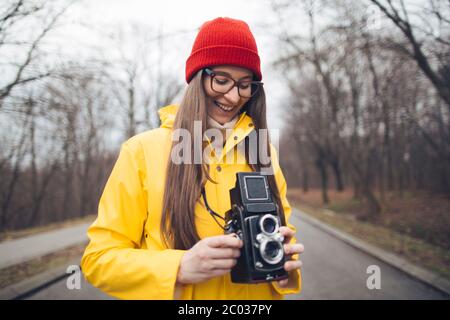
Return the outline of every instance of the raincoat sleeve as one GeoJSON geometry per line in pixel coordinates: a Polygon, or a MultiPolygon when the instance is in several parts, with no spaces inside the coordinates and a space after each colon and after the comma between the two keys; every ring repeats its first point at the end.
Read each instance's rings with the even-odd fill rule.
{"type": "Polygon", "coordinates": [[[88,230],[89,243],[82,258],[81,264],[82,270],[87,280],[94,286],[115,297],[123,299],[173,299],[176,280],[179,264],[184,251],[180,250],[161,250],[139,249],[147,216],[147,193],[143,182],[146,174],[143,151],[139,144],[126,142],[122,147],[118,158],[104,189],[99,205],[97,219],[88,230]]]}
{"type": "MultiPolygon", "coordinates": [[[[289,222],[292,210],[287,198],[287,186],[286,181],[281,169],[278,161],[277,152],[273,146],[271,146],[271,151],[273,168],[276,181],[283,207],[287,225],[288,227],[296,232],[296,227],[289,222]]],[[[302,282],[300,269],[289,273],[289,287],[285,288],[278,286],[277,282],[272,282],[275,289],[278,293],[283,295],[288,294],[293,294],[301,292],[301,286],[302,282]]],[[[290,243],[294,243],[298,241],[293,237],[290,243]]],[[[296,260],[298,259],[298,255],[293,255],[292,259],[296,260]]]]}

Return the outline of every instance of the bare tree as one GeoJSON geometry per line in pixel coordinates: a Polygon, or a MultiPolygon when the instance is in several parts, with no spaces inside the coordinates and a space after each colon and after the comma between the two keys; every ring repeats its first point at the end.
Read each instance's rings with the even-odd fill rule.
{"type": "Polygon", "coordinates": [[[5,2],[0,8],[0,51],[11,50],[20,50],[25,52],[24,57],[21,61],[7,61],[11,75],[7,81],[0,84],[0,110],[4,103],[4,99],[9,96],[14,88],[47,77],[54,72],[51,70],[45,70],[33,71],[30,67],[36,59],[36,54],[42,41],[52,29],[67,9],[74,1],[68,1],[61,7],[56,7],[53,3],[45,1],[14,0],[5,2]],[[43,21],[43,25],[37,33],[32,38],[25,42],[15,40],[19,28],[23,27],[24,24],[30,23],[30,19],[36,17],[43,21]]]}
{"type": "MultiPolygon", "coordinates": [[[[288,88],[288,97],[285,104],[290,105],[289,114],[293,121],[287,121],[287,133],[298,136],[288,140],[293,144],[288,152],[296,152],[301,163],[309,167],[308,184],[321,187],[324,204],[328,199],[327,191],[330,172],[337,176],[333,168],[334,155],[339,161],[339,167],[343,177],[352,181],[354,196],[366,200],[368,217],[376,218],[381,211],[386,192],[396,191],[401,197],[406,190],[417,188],[449,193],[450,169],[448,158],[450,135],[450,113],[443,100],[430,80],[422,76],[423,71],[414,59],[405,58],[405,52],[400,47],[407,48],[408,44],[398,32],[382,32],[370,29],[367,13],[367,4],[350,2],[346,0],[333,1],[323,0],[314,3],[306,0],[299,4],[290,2],[272,2],[280,26],[278,36],[283,52],[274,65],[282,72],[288,88]],[[296,29],[296,25],[282,26],[290,21],[283,16],[284,11],[290,14],[295,10],[301,15],[300,20],[309,21],[309,37],[305,27],[296,29]],[[312,160],[306,162],[304,152],[312,160]],[[434,167],[427,163],[437,162],[434,167]]],[[[438,37],[432,37],[422,44],[422,50],[426,50],[429,61],[444,79],[447,75],[440,70],[445,70],[446,45],[444,29],[438,37]]],[[[440,1],[430,1],[435,5],[428,13],[440,18],[442,24],[448,23],[436,5],[440,1]]],[[[425,23],[420,30],[428,30],[425,23]]]]}
{"type": "MultiPolygon", "coordinates": [[[[441,70],[449,70],[449,62],[448,58],[444,60],[438,59],[438,62],[444,64],[436,66],[431,60],[431,57],[424,52],[425,40],[419,39],[416,34],[418,30],[425,30],[422,28],[415,27],[411,22],[409,13],[403,0],[394,1],[390,0],[383,1],[377,0],[369,0],[375,5],[391,20],[404,35],[408,41],[409,47],[397,41],[396,46],[409,57],[415,60],[417,64],[436,89],[438,93],[450,110],[450,90],[448,74],[442,73],[441,70]]],[[[431,17],[437,18],[439,25],[443,24],[447,25],[446,33],[442,35],[436,35],[432,32],[425,31],[426,36],[433,35],[433,38],[443,46],[447,56],[450,49],[450,20],[447,18],[450,12],[450,4],[448,1],[432,0],[428,2],[432,14],[427,16],[426,22],[431,17]]],[[[426,12],[426,8],[421,9],[426,12]]]]}
{"type": "Polygon", "coordinates": [[[157,109],[171,102],[182,89],[181,82],[162,69],[165,64],[164,57],[164,40],[166,36],[159,30],[157,35],[153,36],[146,27],[139,25],[133,25],[128,28],[120,27],[114,36],[114,40],[118,43],[118,58],[112,60],[105,59],[109,65],[108,72],[112,81],[113,91],[118,104],[123,113],[125,126],[125,137],[130,137],[137,134],[139,130],[153,128],[159,124],[152,118],[156,113],[157,109]]]}

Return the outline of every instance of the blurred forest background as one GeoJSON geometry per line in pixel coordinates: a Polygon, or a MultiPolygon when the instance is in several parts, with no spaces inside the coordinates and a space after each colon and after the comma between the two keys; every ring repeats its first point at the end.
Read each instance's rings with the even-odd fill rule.
{"type": "MultiPolygon", "coordinates": [[[[266,30],[277,50],[270,63],[285,92],[275,108],[284,115],[280,146],[280,159],[291,190],[290,196],[305,203],[326,206],[337,199],[345,198],[346,210],[355,211],[358,219],[387,224],[397,221],[398,229],[448,249],[450,243],[450,0],[334,0],[300,1],[263,1],[276,25],[265,23],[263,16],[258,27],[266,30]]],[[[179,30],[173,33],[165,33],[134,24],[110,29],[103,35],[116,49],[111,51],[86,44],[86,54],[67,54],[54,40],[56,35],[64,38],[64,28],[73,22],[65,16],[78,1],[7,0],[0,3],[0,232],[42,225],[95,213],[102,190],[116,157],[120,142],[138,133],[159,126],[156,109],[172,102],[177,102],[184,89],[184,80],[169,68],[163,68],[168,40],[194,34],[196,30],[179,30]]]]}

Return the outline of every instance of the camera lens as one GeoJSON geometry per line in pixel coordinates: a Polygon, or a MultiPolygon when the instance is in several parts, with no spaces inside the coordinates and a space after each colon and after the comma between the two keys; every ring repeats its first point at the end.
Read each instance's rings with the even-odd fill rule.
{"type": "Polygon", "coordinates": [[[284,252],[283,251],[282,243],[278,241],[273,240],[269,240],[269,241],[263,243],[260,248],[260,252],[262,257],[265,261],[267,263],[272,264],[276,264],[280,262],[282,260],[284,252]]]}
{"type": "Polygon", "coordinates": [[[271,241],[267,243],[265,251],[267,256],[268,257],[272,259],[276,257],[278,255],[280,248],[279,243],[278,243],[274,241],[271,241]]]}
{"type": "Polygon", "coordinates": [[[276,223],[271,219],[265,219],[263,223],[263,230],[270,234],[274,232],[276,228],[276,223]]]}
{"type": "Polygon", "coordinates": [[[272,235],[278,231],[278,221],[274,216],[270,214],[267,214],[263,216],[260,221],[260,225],[261,231],[268,235],[272,235]]]}

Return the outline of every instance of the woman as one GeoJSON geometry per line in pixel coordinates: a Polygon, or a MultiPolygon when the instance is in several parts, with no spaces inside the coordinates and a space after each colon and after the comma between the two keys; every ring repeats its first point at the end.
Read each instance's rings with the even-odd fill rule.
{"type": "MultiPolygon", "coordinates": [[[[227,18],[217,18],[204,24],[196,37],[191,54],[186,63],[187,89],[180,106],[170,105],[159,110],[161,126],[133,137],[123,144],[119,157],[108,180],[99,204],[98,217],[88,231],[90,240],[81,262],[82,269],[88,281],[110,295],[126,299],[281,299],[284,294],[300,292],[300,261],[295,259],[303,250],[303,245],[295,243],[294,228],[290,225],[279,228],[285,239],[285,255],[295,257],[284,264],[290,278],[276,282],[257,284],[237,284],[231,282],[230,272],[240,254],[243,241],[232,235],[224,235],[220,220],[210,215],[201,196],[203,188],[209,207],[223,217],[230,208],[229,190],[234,187],[237,172],[260,171],[264,166],[259,158],[251,162],[247,151],[243,161],[229,161],[243,156],[238,146],[248,143],[251,132],[267,128],[265,98],[261,80],[260,62],[254,38],[246,22],[227,18]],[[194,148],[195,130],[200,123],[201,139],[209,128],[224,131],[225,144],[207,138],[202,142],[200,150],[194,148]],[[175,132],[189,133],[187,140],[189,148],[182,151],[183,159],[179,162],[179,146],[173,141],[175,132]],[[207,147],[223,150],[213,150],[205,157],[207,147]],[[200,155],[202,161],[198,163],[191,160],[200,155]]],[[[291,210],[286,197],[286,184],[273,148],[267,142],[264,147],[269,155],[274,174],[267,177],[284,221],[288,221],[291,210]]]]}

